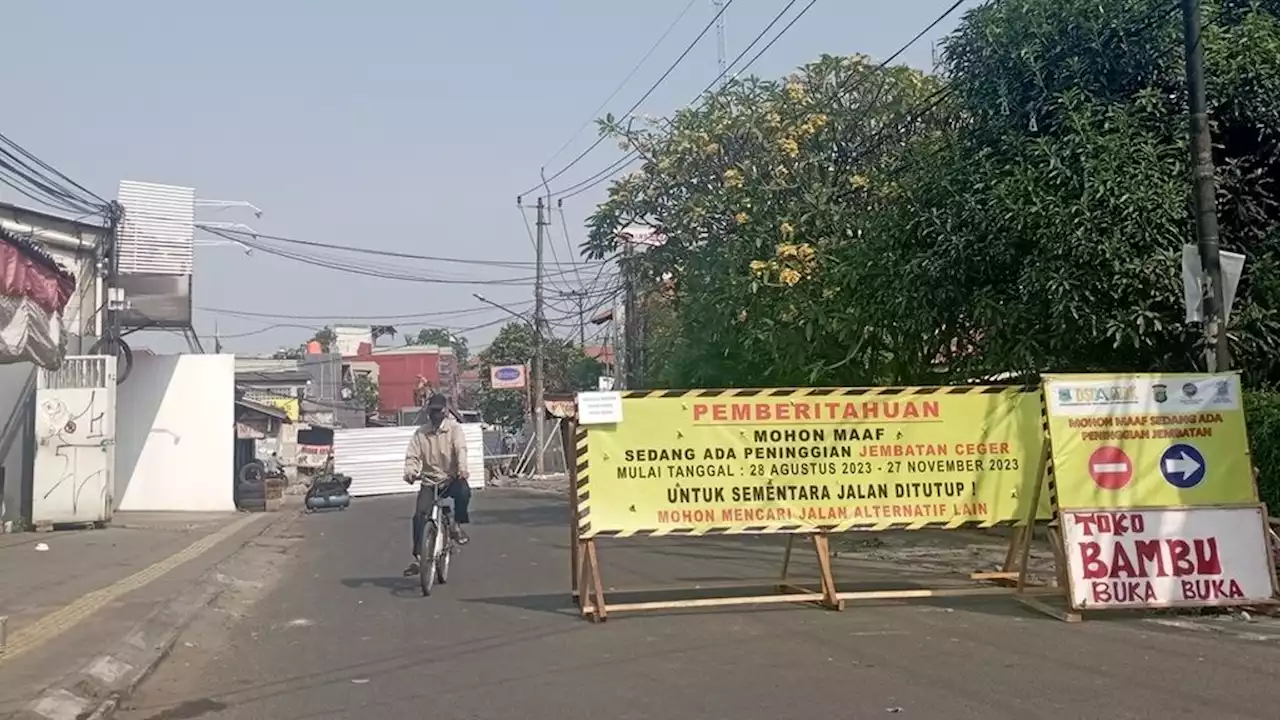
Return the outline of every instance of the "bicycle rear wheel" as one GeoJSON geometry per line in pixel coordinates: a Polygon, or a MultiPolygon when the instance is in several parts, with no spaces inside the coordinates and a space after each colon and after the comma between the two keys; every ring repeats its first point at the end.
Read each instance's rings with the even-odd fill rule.
{"type": "Polygon", "coordinates": [[[437,572],[437,563],[436,548],[438,528],[435,522],[429,521],[426,526],[421,550],[420,569],[419,573],[421,592],[424,597],[430,595],[437,572]]]}

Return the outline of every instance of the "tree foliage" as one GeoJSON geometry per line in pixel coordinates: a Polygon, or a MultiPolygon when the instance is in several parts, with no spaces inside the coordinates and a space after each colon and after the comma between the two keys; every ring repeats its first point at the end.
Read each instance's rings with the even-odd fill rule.
{"type": "Polygon", "coordinates": [[[467,338],[456,334],[445,328],[421,328],[416,335],[404,335],[404,341],[406,345],[432,345],[452,348],[459,365],[463,364],[471,357],[467,338]]]}
{"type": "MultiPolygon", "coordinates": [[[[939,78],[903,67],[881,68],[865,57],[824,57],[779,82],[748,78],[730,82],[699,105],[639,130],[608,121],[604,127],[646,160],[639,171],[617,181],[590,222],[587,253],[601,258],[617,250],[616,232],[629,223],[648,223],[668,239],[635,260],[650,282],[667,272],[676,280],[662,332],[663,384],[691,386],[932,383],[987,378],[1008,372],[1187,369],[1195,361],[1199,330],[1183,324],[1179,248],[1194,239],[1180,18],[1176,5],[1113,0],[999,0],[970,11],[946,43],[939,78]]],[[[1276,378],[1280,335],[1276,189],[1280,123],[1280,2],[1208,1],[1205,37],[1224,246],[1249,256],[1230,326],[1233,354],[1255,380],[1276,378]]]]}
{"type": "Polygon", "coordinates": [[[361,408],[367,412],[376,412],[379,407],[379,385],[372,380],[368,374],[361,373],[355,375],[353,386],[354,398],[361,408]]]}
{"type": "Polygon", "coordinates": [[[309,341],[302,343],[297,346],[279,349],[272,355],[276,359],[299,359],[307,355],[307,345],[312,341],[320,343],[322,352],[328,353],[336,339],[336,334],[331,327],[326,325],[315,332],[309,341]]]}
{"type": "MultiPolygon", "coordinates": [[[[494,366],[532,364],[535,340],[532,327],[526,323],[513,321],[502,327],[492,343],[479,354],[480,386],[476,402],[486,422],[512,427],[522,426],[526,412],[527,395],[525,390],[493,389],[490,383],[490,368],[494,366]]],[[[573,392],[580,390],[593,389],[603,368],[599,362],[585,355],[581,347],[560,339],[547,338],[544,345],[545,391],[549,393],[573,392]]]]}

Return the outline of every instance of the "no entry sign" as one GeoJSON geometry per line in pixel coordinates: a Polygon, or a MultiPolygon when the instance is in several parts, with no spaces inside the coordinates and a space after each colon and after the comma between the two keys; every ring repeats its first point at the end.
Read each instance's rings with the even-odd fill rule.
{"type": "Polygon", "coordinates": [[[1118,447],[1110,446],[1101,446],[1090,455],[1088,466],[1090,475],[1098,487],[1105,490],[1118,490],[1126,486],[1131,480],[1133,476],[1133,463],[1127,454],[1118,447]]]}

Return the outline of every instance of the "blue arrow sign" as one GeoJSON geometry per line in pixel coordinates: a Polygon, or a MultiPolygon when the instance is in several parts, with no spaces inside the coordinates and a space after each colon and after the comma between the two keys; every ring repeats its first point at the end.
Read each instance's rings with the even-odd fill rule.
{"type": "Polygon", "coordinates": [[[1160,470],[1165,480],[1172,485],[1181,489],[1189,489],[1195,487],[1203,481],[1206,475],[1206,462],[1202,453],[1195,447],[1189,444],[1172,444],[1162,455],[1160,461],[1160,470]]]}

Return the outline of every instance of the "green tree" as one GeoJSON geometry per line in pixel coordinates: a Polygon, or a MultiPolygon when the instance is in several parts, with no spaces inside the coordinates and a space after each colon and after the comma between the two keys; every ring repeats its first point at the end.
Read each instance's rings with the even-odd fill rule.
{"type": "Polygon", "coordinates": [[[353,384],[354,398],[366,412],[377,412],[380,404],[378,384],[372,380],[368,374],[362,373],[355,375],[353,384]]]}
{"type": "MultiPolygon", "coordinates": [[[[1179,254],[1182,244],[1193,241],[1179,15],[1175,6],[1136,5],[1120,0],[1027,0],[1017,3],[991,3],[971,13],[947,43],[945,57],[955,125],[941,138],[918,141],[872,182],[889,188],[890,201],[873,217],[868,250],[885,258],[869,287],[915,288],[913,294],[891,293],[893,308],[917,334],[941,328],[923,354],[943,354],[947,378],[961,380],[1003,372],[1190,369],[1199,332],[1182,324],[1179,254]]],[[[1275,190],[1263,178],[1276,176],[1275,131],[1258,131],[1273,124],[1280,93],[1280,41],[1275,14],[1257,5],[1209,2],[1205,44],[1219,158],[1224,243],[1251,255],[1252,278],[1268,278],[1275,263],[1275,190]],[[1258,136],[1269,135],[1270,150],[1258,153],[1258,136]]],[[[1273,374],[1277,338],[1274,290],[1255,282],[1245,285],[1231,324],[1235,353],[1258,377],[1273,374]]]]}
{"type": "MultiPolygon", "coordinates": [[[[670,384],[697,386],[736,385],[798,385],[837,375],[848,381],[865,381],[876,375],[876,361],[863,348],[870,327],[883,327],[888,319],[878,305],[858,306],[848,303],[862,260],[841,253],[859,242],[866,213],[877,198],[867,192],[868,173],[899,151],[898,145],[871,142],[879,130],[902,123],[917,106],[938,92],[940,81],[906,67],[879,68],[868,57],[824,57],[779,82],[748,78],[731,81],[696,107],[645,128],[623,127],[607,118],[603,128],[642,154],[644,166],[611,186],[609,198],[589,221],[588,254],[601,258],[618,251],[617,231],[633,222],[649,225],[666,237],[665,242],[628,260],[641,286],[656,287],[667,277],[675,287],[662,306],[668,317],[663,353],[647,353],[651,359],[665,359],[665,369],[648,375],[670,384]],[[863,353],[856,363],[850,352],[863,353]]],[[[935,130],[928,118],[905,126],[898,139],[935,130]]]]}
{"type": "MultiPolygon", "coordinates": [[[[690,386],[908,383],[963,381],[1013,372],[1186,369],[1195,361],[1198,332],[1182,323],[1179,252],[1193,238],[1180,20],[1176,5],[1112,0],[1020,0],[988,3],[969,13],[945,44],[942,80],[901,67],[879,70],[865,58],[825,58],[778,82],[741,78],[658,127],[637,130],[606,119],[604,128],[644,156],[642,169],[616,182],[591,222],[587,253],[601,258],[617,250],[618,228],[637,221],[660,230],[668,241],[635,257],[635,273],[652,287],[663,273],[675,279],[660,382],[690,386]]],[[[1224,245],[1249,257],[1229,328],[1233,353],[1253,382],[1280,380],[1280,196],[1280,1],[1206,0],[1206,50],[1224,245]]]]}
{"type": "Polygon", "coordinates": [[[278,349],[272,356],[276,359],[302,359],[307,353],[307,346],[310,341],[319,342],[323,353],[328,353],[336,340],[336,333],[328,326],[324,326],[313,334],[311,340],[292,347],[278,349]]]}
{"type": "Polygon", "coordinates": [[[313,340],[319,343],[323,352],[328,353],[331,349],[336,341],[336,334],[332,328],[326,325],[315,333],[313,340]]]}
{"type": "Polygon", "coordinates": [[[423,328],[415,335],[404,335],[405,345],[433,345],[443,347],[451,347],[460,365],[465,363],[470,357],[470,352],[467,338],[455,334],[446,328],[423,328]]]}
{"type": "MultiPolygon", "coordinates": [[[[527,394],[525,390],[493,389],[490,382],[490,369],[494,366],[532,364],[535,336],[532,328],[528,323],[514,321],[503,326],[491,344],[479,354],[480,388],[477,394],[477,404],[485,420],[492,423],[514,427],[522,426],[526,413],[527,394]]],[[[558,393],[595,389],[602,366],[598,361],[585,355],[582,348],[562,339],[548,337],[544,345],[545,392],[558,393]]]]}

